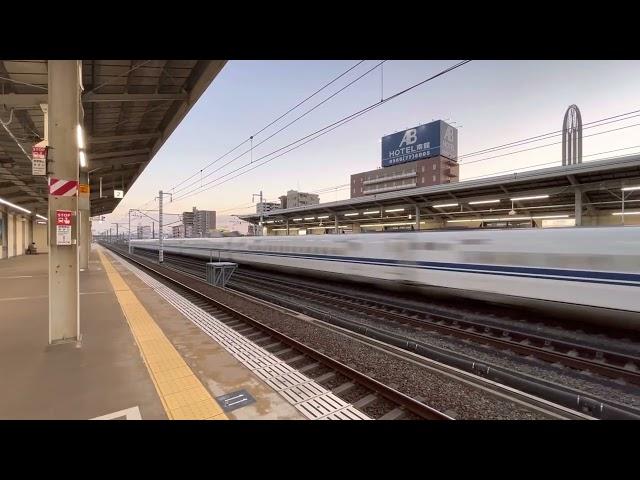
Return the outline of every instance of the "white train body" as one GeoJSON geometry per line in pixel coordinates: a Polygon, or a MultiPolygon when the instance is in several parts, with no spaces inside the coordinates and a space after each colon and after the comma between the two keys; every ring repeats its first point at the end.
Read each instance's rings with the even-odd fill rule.
{"type": "MultiPolygon", "coordinates": [[[[334,276],[357,281],[406,287],[414,286],[455,295],[536,306],[567,307],[588,319],[640,330],[640,227],[589,228],[448,231],[372,234],[248,237],[204,239],[169,239],[164,241],[164,252],[209,259],[230,261],[277,270],[300,271],[326,277],[334,276]]],[[[158,240],[131,241],[135,248],[158,250],[158,240]]]]}

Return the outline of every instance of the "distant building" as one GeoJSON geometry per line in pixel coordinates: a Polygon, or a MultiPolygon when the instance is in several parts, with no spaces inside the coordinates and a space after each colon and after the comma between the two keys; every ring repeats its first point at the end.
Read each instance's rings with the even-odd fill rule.
{"type": "Polygon", "coordinates": [[[181,236],[177,238],[191,238],[210,237],[216,228],[216,212],[214,211],[199,210],[195,207],[193,207],[191,212],[183,212],[182,217],[182,225],[177,229],[174,227],[173,231],[181,236]]]}
{"type": "Polygon", "coordinates": [[[184,225],[178,225],[172,227],[172,238],[184,238],[184,225]]]}
{"type": "Polygon", "coordinates": [[[281,208],[285,209],[288,208],[293,208],[306,206],[313,205],[318,205],[320,202],[319,195],[312,193],[300,192],[293,190],[289,190],[285,196],[280,196],[281,208]]]}
{"type": "Polygon", "coordinates": [[[351,198],[361,197],[372,194],[389,192],[398,190],[458,182],[459,168],[458,162],[441,156],[436,156],[429,158],[400,164],[351,175],[351,198]]]}
{"type": "Polygon", "coordinates": [[[259,214],[264,213],[281,208],[281,204],[278,202],[259,202],[256,207],[256,213],[259,214]]]}
{"type": "Polygon", "coordinates": [[[152,237],[151,232],[151,228],[148,224],[143,226],[137,226],[136,238],[139,239],[149,239],[152,237]]]}

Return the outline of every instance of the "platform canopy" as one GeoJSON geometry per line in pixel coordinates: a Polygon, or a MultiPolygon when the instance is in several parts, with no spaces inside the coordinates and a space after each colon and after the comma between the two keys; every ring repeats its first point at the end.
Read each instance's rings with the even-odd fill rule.
{"type": "MultiPolygon", "coordinates": [[[[226,60],[82,60],[82,113],[87,153],[87,166],[81,169],[81,182],[84,174],[88,172],[91,192],[91,215],[107,214],[114,210],[122,198],[114,198],[114,189],[128,191],[160,148],[225,65],[226,60]],[[102,179],[102,197],[100,197],[100,179],[102,179]]],[[[44,139],[44,110],[48,102],[48,62],[44,60],[0,60],[0,182],[0,197],[36,213],[47,214],[47,177],[32,175],[31,147],[44,139]]]]}
{"type": "MultiPolygon", "coordinates": [[[[290,225],[302,226],[325,225],[329,228],[337,214],[340,222],[360,222],[366,226],[367,222],[378,222],[390,212],[406,209],[406,213],[412,213],[415,208],[419,208],[423,219],[451,221],[461,218],[481,220],[486,217],[505,216],[513,208],[526,215],[556,215],[574,211],[576,192],[581,192],[583,199],[579,208],[583,207],[590,216],[607,215],[620,210],[622,189],[640,186],[640,155],[635,154],[570,165],[553,167],[486,178],[425,187],[413,188],[302,207],[272,210],[262,215],[266,223],[293,221],[290,225]],[[369,210],[378,215],[366,215],[369,210]],[[512,198],[521,199],[511,203],[512,198]]],[[[259,224],[260,214],[234,215],[253,224],[259,224]]],[[[637,208],[640,204],[640,197],[628,195],[627,208],[637,208]]]]}

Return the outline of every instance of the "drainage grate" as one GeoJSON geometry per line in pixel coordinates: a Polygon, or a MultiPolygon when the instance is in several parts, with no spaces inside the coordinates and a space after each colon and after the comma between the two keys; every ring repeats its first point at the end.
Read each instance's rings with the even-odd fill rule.
{"type": "Polygon", "coordinates": [[[218,343],[250,370],[269,385],[306,417],[310,419],[337,419],[370,420],[371,418],[354,408],[352,404],[345,402],[320,385],[291,367],[282,360],[240,334],[204,310],[133,265],[109,252],[112,258],[116,259],[174,307],[182,314],[218,343]]]}
{"type": "Polygon", "coordinates": [[[224,395],[215,398],[218,403],[225,412],[229,412],[256,402],[256,400],[245,390],[241,390],[224,395]]]}

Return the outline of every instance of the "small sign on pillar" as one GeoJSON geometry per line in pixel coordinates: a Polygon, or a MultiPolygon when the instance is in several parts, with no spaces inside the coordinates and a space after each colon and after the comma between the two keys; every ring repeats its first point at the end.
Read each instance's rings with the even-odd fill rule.
{"type": "Polygon", "coordinates": [[[47,154],[48,148],[44,141],[40,142],[32,147],[32,175],[37,176],[45,176],[47,173],[47,154]]]}
{"type": "Polygon", "coordinates": [[[115,190],[114,188],[114,198],[123,198],[124,194],[123,190],[115,190]]]}
{"type": "Polygon", "coordinates": [[[72,245],[72,218],[73,212],[65,210],[56,210],[56,243],[58,246],[65,245],[72,245]]]}

